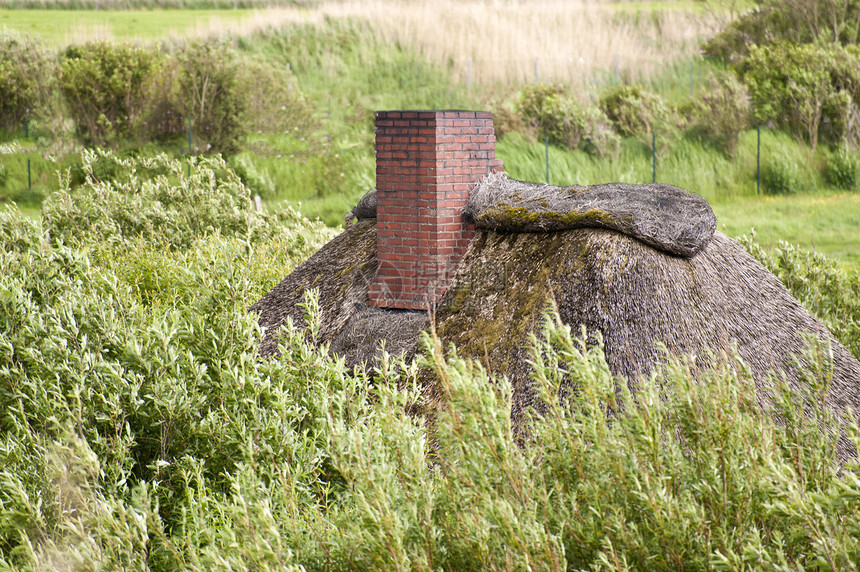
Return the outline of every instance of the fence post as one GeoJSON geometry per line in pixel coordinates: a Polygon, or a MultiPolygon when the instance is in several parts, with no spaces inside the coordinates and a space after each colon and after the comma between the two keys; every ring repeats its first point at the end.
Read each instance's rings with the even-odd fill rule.
{"type": "Polygon", "coordinates": [[[652,183],[656,183],[656,132],[652,131],[652,183]]]}
{"type": "MultiPolygon", "coordinates": [[[[28,184],[28,191],[32,191],[31,168],[31,160],[28,156],[27,162],[28,184]]],[[[26,110],[25,129],[25,139],[29,139],[29,118],[30,110],[28,109],[26,110]]]]}
{"type": "Polygon", "coordinates": [[[756,186],[757,196],[760,196],[760,168],[761,134],[761,127],[759,124],[757,127],[757,147],[756,170],[756,186]]]}
{"type": "Polygon", "coordinates": [[[471,90],[472,82],[472,60],[470,57],[467,62],[467,90],[471,90]]]}
{"type": "Polygon", "coordinates": [[[545,151],[546,173],[546,182],[548,186],[550,182],[549,160],[549,156],[548,135],[545,138],[545,151]]]}

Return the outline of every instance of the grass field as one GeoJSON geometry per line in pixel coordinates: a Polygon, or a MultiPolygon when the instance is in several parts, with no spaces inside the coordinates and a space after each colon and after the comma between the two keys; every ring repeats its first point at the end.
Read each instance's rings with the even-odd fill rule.
{"type": "Polygon", "coordinates": [[[718,228],[729,236],[749,235],[753,229],[758,242],[768,250],[782,240],[826,255],[839,261],[846,268],[860,269],[860,194],[852,192],[824,191],[813,195],[798,195],[787,197],[740,198],[729,201],[712,203],[718,222],[718,228]]]}
{"type": "Polygon", "coordinates": [[[114,11],[96,10],[16,10],[0,9],[0,27],[6,27],[38,36],[47,44],[58,47],[92,40],[149,41],[180,37],[195,37],[228,33],[249,33],[256,29],[284,21],[290,12],[278,9],[263,12],[249,9],[195,10],[191,9],[114,11]]]}
{"type": "Polygon", "coordinates": [[[539,4],[456,2],[452,0],[404,2],[385,0],[353,1],[321,2],[311,7],[281,7],[265,9],[209,10],[0,10],[0,25],[38,35],[49,44],[61,46],[93,39],[150,40],[173,36],[196,36],[228,33],[246,35],[256,30],[292,23],[322,24],[330,19],[364,21],[368,33],[378,34],[386,45],[413,46],[429,63],[445,66],[456,81],[485,87],[534,80],[564,82],[585,90],[584,78],[616,74],[629,78],[649,77],[676,59],[695,56],[699,39],[715,33],[719,19],[693,2],[568,2],[561,0],[542,0],[539,4]]]}
{"type": "MultiPolygon", "coordinates": [[[[413,108],[452,108],[491,109],[515,96],[518,87],[535,79],[565,83],[584,100],[594,101],[605,86],[638,78],[672,102],[679,102],[701,88],[711,65],[697,58],[699,40],[711,34],[726,16],[697,2],[570,2],[547,0],[526,4],[477,2],[372,0],[367,2],[321,2],[315,5],[251,10],[172,9],[168,10],[0,10],[0,25],[35,34],[54,47],[92,39],[149,41],[170,38],[233,34],[241,51],[262,57],[290,69],[314,116],[314,131],[297,137],[266,133],[255,134],[232,164],[241,164],[257,174],[258,190],[268,201],[300,203],[303,214],[335,225],[374,181],[372,111],[378,109],[413,108]]],[[[787,135],[769,131],[762,133],[762,164],[777,150],[791,154],[802,166],[809,184],[801,194],[785,197],[755,196],[755,131],[744,133],[737,156],[732,160],[699,141],[684,138],[658,147],[657,179],[699,193],[713,203],[722,230],[733,236],[754,230],[764,245],[784,240],[834,256],[848,266],[860,267],[860,198],[825,187],[820,173],[827,149],[810,156],[807,148],[787,135]]],[[[553,184],[592,184],[612,181],[651,182],[651,157],[647,144],[629,138],[617,157],[598,161],[580,152],[550,148],[550,179],[553,184]]],[[[545,148],[514,134],[499,140],[498,151],[512,177],[540,181],[546,178],[545,148]]],[[[15,187],[14,200],[40,198],[22,191],[26,175],[20,159],[7,159],[15,187]]],[[[44,161],[34,163],[34,183],[47,193],[55,179],[52,165],[44,161]]]]}

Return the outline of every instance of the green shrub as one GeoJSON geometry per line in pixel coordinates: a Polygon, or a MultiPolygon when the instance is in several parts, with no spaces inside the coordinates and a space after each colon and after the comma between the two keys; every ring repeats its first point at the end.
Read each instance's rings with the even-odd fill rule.
{"type": "Polygon", "coordinates": [[[771,194],[792,194],[797,192],[802,188],[803,184],[801,176],[801,171],[797,161],[786,153],[782,151],[778,151],[762,165],[761,175],[762,185],[766,193],[771,194]]]}
{"type": "Polygon", "coordinates": [[[67,105],[81,138],[86,144],[105,145],[117,145],[129,139],[134,139],[147,106],[148,84],[159,75],[164,62],[164,55],[159,50],[131,45],[97,42],[81,45],[71,46],[63,53],[61,67],[61,88],[67,105]]]}
{"type": "Polygon", "coordinates": [[[836,187],[848,190],[856,189],[860,180],[860,160],[855,152],[850,149],[846,145],[842,145],[835,150],[828,158],[825,171],[826,181],[836,187]]]}
{"type": "Polygon", "coordinates": [[[524,87],[515,103],[516,110],[535,135],[541,138],[547,137],[550,143],[572,149],[581,149],[593,155],[601,156],[617,152],[619,142],[617,137],[608,126],[606,119],[599,110],[582,106],[573,98],[567,94],[563,86],[549,84],[537,84],[524,87]]]}
{"type": "Polygon", "coordinates": [[[732,73],[720,73],[712,76],[708,81],[702,93],[694,122],[696,130],[704,134],[731,157],[735,156],[739,143],[739,134],[750,127],[751,113],[751,100],[745,85],[732,73]]]}
{"type": "Polygon", "coordinates": [[[186,250],[195,240],[214,234],[222,236],[249,238],[272,235],[273,227],[270,215],[255,212],[250,191],[221,158],[191,158],[188,165],[163,154],[151,157],[124,157],[102,150],[83,152],[82,159],[83,184],[73,187],[69,176],[61,177],[61,187],[47,199],[43,206],[43,227],[52,240],[75,244],[103,241],[114,244],[123,244],[141,237],[169,249],[186,250]]]}
{"type": "Polygon", "coordinates": [[[312,129],[314,125],[313,111],[310,105],[305,101],[292,73],[285,67],[275,65],[259,57],[246,56],[242,58],[237,80],[239,89],[242,95],[244,110],[243,117],[248,129],[253,132],[280,133],[297,129],[301,132],[306,132],[312,129]]]}
{"type": "Polygon", "coordinates": [[[748,57],[738,65],[752,98],[754,119],[760,124],[772,121],[804,137],[814,150],[821,134],[833,141],[855,136],[853,130],[860,129],[849,120],[857,112],[860,83],[860,51],[847,49],[831,44],[796,44],[781,42],[762,47],[753,46],[748,57]]]}
{"type": "Polygon", "coordinates": [[[626,85],[611,89],[600,97],[599,104],[600,108],[613,125],[618,133],[623,136],[649,137],[656,130],[665,132],[673,130],[675,121],[674,114],[662,97],[637,85],[626,85]]]}
{"type": "Polygon", "coordinates": [[[45,118],[50,112],[51,93],[55,90],[57,78],[57,65],[55,60],[36,38],[21,34],[3,27],[0,31],[0,127],[10,132],[23,131],[26,119],[45,118]]]}
{"type": "Polygon", "coordinates": [[[42,241],[40,229],[36,222],[21,213],[17,206],[6,206],[0,209],[0,244],[4,251],[24,251],[39,246],[42,241]]]}
{"type": "Polygon", "coordinates": [[[137,127],[137,133],[140,140],[149,142],[170,143],[177,143],[181,146],[187,145],[187,125],[183,112],[182,101],[183,97],[179,90],[178,83],[180,68],[175,55],[167,55],[163,61],[158,73],[152,77],[146,86],[146,91],[144,95],[145,106],[141,114],[142,118],[137,127]]]}
{"type": "Polygon", "coordinates": [[[178,107],[184,117],[191,120],[192,124],[195,151],[229,154],[236,153],[241,139],[246,133],[245,119],[246,103],[239,80],[241,64],[235,50],[227,40],[200,40],[188,43],[175,53],[179,63],[178,84],[178,107]]]}
{"type": "Polygon", "coordinates": [[[822,2],[818,0],[758,0],[754,9],[745,12],[731,22],[719,33],[704,44],[703,51],[708,56],[722,58],[726,61],[736,61],[745,57],[753,46],[764,46],[781,41],[809,44],[822,41],[843,45],[857,44],[860,39],[860,2],[853,0],[841,2],[822,2]]]}

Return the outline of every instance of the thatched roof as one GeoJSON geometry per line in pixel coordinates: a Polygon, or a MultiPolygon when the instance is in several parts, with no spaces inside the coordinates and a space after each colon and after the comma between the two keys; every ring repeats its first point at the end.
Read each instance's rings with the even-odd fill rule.
{"type": "MultiPolygon", "coordinates": [[[[606,228],[630,236],[665,252],[685,257],[693,256],[706,246],[716,228],[716,218],[709,204],[702,198],[672,186],[660,183],[641,185],[618,183],[588,186],[558,187],[509,179],[504,173],[488,175],[471,193],[462,215],[478,227],[507,232],[548,232],[578,228],[606,228]]],[[[377,204],[375,189],[367,193],[345,218],[346,222],[376,218],[377,204]]]]}
{"type": "MultiPolygon", "coordinates": [[[[632,222],[620,229],[572,228],[550,232],[516,232],[522,228],[501,228],[490,201],[472,215],[479,229],[463,259],[453,281],[436,308],[436,330],[446,346],[452,342],[461,355],[473,357],[494,373],[508,376],[514,387],[513,416],[517,421],[536,398],[529,375],[528,337],[539,330],[540,316],[552,296],[565,323],[603,334],[606,358],[612,372],[634,383],[638,376],[650,373],[659,358],[658,341],[677,355],[696,355],[701,365],[710,352],[731,351],[732,343],[757,380],[764,383],[772,371],[783,372],[791,385],[801,383],[796,358],[805,348],[804,332],[812,334],[833,346],[833,381],[827,401],[838,410],[860,412],[860,363],[787,291],[783,285],[736,242],[717,231],[701,240],[704,216],[697,200],[681,199],[682,207],[700,213],[692,230],[657,234],[665,241],[669,236],[700,237],[701,247],[689,258],[658,250],[638,236],[651,226],[636,226],[637,212],[630,212],[632,222]],[[481,228],[483,220],[493,220],[494,228],[481,228]]],[[[252,307],[270,333],[289,315],[300,324],[302,295],[309,288],[319,288],[323,322],[319,342],[331,342],[331,349],[352,364],[374,361],[380,340],[385,340],[387,352],[413,355],[419,333],[429,322],[425,312],[384,310],[368,307],[367,287],[376,269],[375,220],[366,218],[350,226],[252,307]]],[[[495,196],[496,204],[516,205],[534,213],[535,196],[504,194],[504,186],[496,179],[488,192],[479,185],[472,196],[495,196]]],[[[662,214],[660,202],[647,199],[648,192],[674,196],[678,190],[664,185],[635,187],[634,196],[645,196],[655,214],[662,214]]],[[[604,212],[618,214],[603,185],[594,190],[604,212]]],[[[262,355],[272,355],[276,345],[268,334],[261,347],[262,355]]],[[[852,447],[845,441],[840,456],[844,459],[852,447]]],[[[594,187],[577,187],[576,194],[585,195],[594,187]]],[[[553,187],[539,186],[548,193],[565,194],[553,187]]],[[[670,212],[679,205],[671,200],[665,206],[670,212]]],[[[682,218],[676,216],[672,224],[681,225],[682,218]]],[[[522,190],[517,181],[510,188],[522,190]]]]}

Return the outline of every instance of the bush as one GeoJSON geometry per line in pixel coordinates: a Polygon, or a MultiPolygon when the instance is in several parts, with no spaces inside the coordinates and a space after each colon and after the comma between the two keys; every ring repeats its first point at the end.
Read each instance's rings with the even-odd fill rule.
{"type": "Polygon", "coordinates": [[[188,43],[175,54],[179,63],[178,84],[179,108],[183,116],[191,120],[195,147],[204,152],[231,154],[236,152],[241,139],[246,133],[245,118],[246,106],[245,95],[240,84],[240,63],[236,52],[229,42],[222,40],[201,40],[188,43]]]}
{"type": "Polygon", "coordinates": [[[29,249],[37,247],[43,242],[39,226],[30,218],[22,214],[17,207],[8,205],[0,209],[0,244],[3,252],[14,251],[25,252],[29,249]]]}
{"type": "Polygon", "coordinates": [[[138,137],[143,141],[164,143],[181,141],[180,145],[186,145],[187,124],[183,115],[182,96],[178,89],[179,65],[174,55],[167,55],[164,60],[158,74],[152,77],[146,86],[145,101],[145,107],[142,113],[143,119],[138,124],[138,137]]]}
{"type": "Polygon", "coordinates": [[[600,97],[599,107],[610,121],[620,135],[650,138],[651,133],[655,131],[669,132],[675,129],[675,119],[673,111],[659,95],[648,91],[637,85],[627,85],[611,89],[600,97]]]}
{"type": "Polygon", "coordinates": [[[0,30],[0,127],[10,132],[23,131],[27,117],[45,119],[51,112],[50,106],[51,96],[55,89],[57,78],[57,65],[55,60],[37,39],[7,29],[3,26],[0,30]]]}
{"type": "Polygon", "coordinates": [[[494,131],[497,138],[501,138],[510,133],[516,133],[525,134],[529,129],[522,115],[520,114],[512,103],[503,101],[493,100],[489,106],[492,112],[494,131]]]}
{"type": "Polygon", "coordinates": [[[811,43],[826,41],[844,45],[856,44],[860,38],[860,2],[853,0],[841,2],[822,2],[818,0],[758,0],[754,9],[748,11],[732,22],[722,31],[703,45],[704,55],[722,58],[726,61],[736,61],[745,57],[753,46],[766,46],[779,41],[789,41],[795,43],[811,43]]]}
{"type": "Polygon", "coordinates": [[[732,73],[713,75],[708,81],[699,103],[697,116],[693,120],[696,131],[704,134],[731,157],[735,156],[738,146],[740,133],[749,128],[751,116],[751,100],[745,85],[732,73]]]}
{"type": "Polygon", "coordinates": [[[761,172],[762,185],[766,193],[773,194],[792,194],[798,192],[802,185],[800,169],[796,160],[783,151],[777,151],[763,166],[761,172]]]}
{"type": "Polygon", "coordinates": [[[851,190],[857,188],[860,177],[860,160],[854,152],[844,145],[837,148],[828,158],[825,171],[826,180],[832,185],[842,189],[851,190]]]}
{"type": "Polygon", "coordinates": [[[762,47],[752,46],[749,55],[739,66],[752,98],[754,119],[760,124],[772,121],[804,137],[814,150],[822,134],[834,141],[854,136],[853,131],[860,128],[850,122],[857,112],[860,83],[860,51],[845,49],[837,45],[795,44],[782,42],[762,47]]]}
{"type": "Polygon", "coordinates": [[[148,84],[159,75],[164,63],[164,55],[156,49],[123,44],[99,42],[68,47],[62,56],[61,71],[61,87],[65,100],[82,140],[89,145],[118,145],[127,140],[136,138],[140,122],[147,107],[148,84]]]}
{"type": "Polygon", "coordinates": [[[572,149],[580,149],[597,156],[617,153],[619,141],[617,137],[608,126],[606,119],[599,110],[582,106],[573,98],[567,95],[563,86],[546,84],[537,84],[524,87],[515,103],[515,108],[534,134],[541,138],[547,137],[550,143],[572,149]]]}
{"type": "Polygon", "coordinates": [[[237,88],[242,93],[243,116],[247,130],[271,133],[282,133],[296,128],[303,133],[309,130],[314,126],[313,111],[302,95],[291,72],[282,66],[276,66],[262,58],[247,56],[242,59],[237,80],[237,88]]]}
{"type": "Polygon", "coordinates": [[[220,157],[190,159],[190,167],[182,162],[163,155],[137,158],[97,150],[83,152],[82,161],[83,185],[72,187],[70,175],[62,177],[60,188],[47,199],[43,206],[43,227],[53,240],[73,244],[104,241],[113,244],[124,244],[141,237],[168,249],[186,250],[195,240],[214,234],[248,239],[273,233],[268,215],[254,211],[250,191],[220,157]]]}

